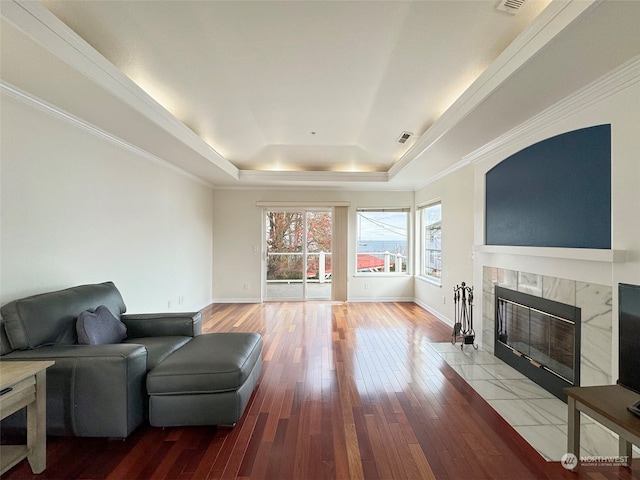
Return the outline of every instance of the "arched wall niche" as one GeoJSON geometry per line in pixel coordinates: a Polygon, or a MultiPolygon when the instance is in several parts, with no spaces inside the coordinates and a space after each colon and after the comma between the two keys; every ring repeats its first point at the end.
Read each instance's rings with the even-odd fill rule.
{"type": "Polygon", "coordinates": [[[490,245],[611,249],[611,124],[604,124],[572,131],[555,136],[532,145],[508,157],[486,173],[485,222],[485,244],[490,245]]]}

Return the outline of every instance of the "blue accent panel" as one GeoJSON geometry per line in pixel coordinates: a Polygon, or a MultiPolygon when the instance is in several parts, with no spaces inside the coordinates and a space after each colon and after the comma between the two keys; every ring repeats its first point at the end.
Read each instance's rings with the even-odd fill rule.
{"type": "Polygon", "coordinates": [[[611,249],[611,126],[607,124],[576,130],[547,139],[524,149],[501,162],[486,173],[486,245],[497,245],[611,249]]]}

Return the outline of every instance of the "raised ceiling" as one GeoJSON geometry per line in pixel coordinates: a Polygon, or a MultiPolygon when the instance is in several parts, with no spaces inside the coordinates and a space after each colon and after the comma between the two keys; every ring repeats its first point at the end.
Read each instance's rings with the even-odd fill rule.
{"type": "MultiPolygon", "coordinates": [[[[446,1],[254,1],[45,1],[39,2],[2,2],[3,24],[2,79],[8,83],[60,108],[214,185],[352,184],[358,182],[389,188],[417,188],[426,178],[416,179],[415,171],[434,176],[448,165],[425,170],[426,152],[489,99],[497,102],[495,92],[573,21],[598,2],[557,2],[545,10],[550,0],[527,0],[516,15],[496,10],[496,0],[446,1]],[[396,142],[403,132],[414,133],[405,144],[396,142]],[[46,64],[45,78],[40,70],[46,64]]],[[[498,135],[511,125],[506,118],[486,135],[498,135]]],[[[480,138],[460,148],[477,148],[484,139],[480,138]]],[[[523,114],[537,113],[535,105],[523,114]]]]}

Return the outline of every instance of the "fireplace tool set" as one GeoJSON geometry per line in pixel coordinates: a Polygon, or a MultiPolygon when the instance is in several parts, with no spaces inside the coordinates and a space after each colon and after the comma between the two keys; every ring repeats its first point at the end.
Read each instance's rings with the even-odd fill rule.
{"type": "Polygon", "coordinates": [[[454,327],[452,334],[452,344],[456,344],[459,337],[461,341],[460,347],[462,351],[465,345],[471,345],[474,349],[478,349],[478,345],[475,342],[475,332],[473,326],[473,316],[472,312],[473,306],[473,287],[466,286],[465,281],[458,285],[454,289],[454,312],[455,316],[454,327]]]}

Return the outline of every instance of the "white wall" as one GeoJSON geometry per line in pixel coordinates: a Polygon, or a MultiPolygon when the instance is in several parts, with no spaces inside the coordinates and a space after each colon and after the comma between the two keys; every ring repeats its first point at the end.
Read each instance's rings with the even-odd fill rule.
{"type": "Polygon", "coordinates": [[[213,260],[215,267],[213,273],[214,302],[257,302],[261,300],[263,231],[263,208],[256,206],[257,201],[290,202],[350,202],[349,219],[348,271],[348,300],[355,301],[413,300],[413,277],[409,275],[355,275],[356,211],[357,207],[414,207],[414,192],[353,192],[313,190],[221,190],[214,191],[214,219],[213,260]],[[250,286],[249,290],[243,289],[247,282],[250,286]],[[365,289],[365,281],[370,288],[365,289]]]}
{"type": "MultiPolygon", "coordinates": [[[[415,302],[453,326],[454,317],[453,288],[463,282],[475,287],[474,283],[472,252],[473,240],[473,168],[468,165],[416,191],[415,197],[417,206],[436,200],[441,200],[442,207],[442,284],[438,285],[417,277],[415,283],[415,302]]],[[[416,244],[419,248],[419,232],[417,232],[416,244]]],[[[479,285],[477,291],[482,291],[479,285]]],[[[416,218],[416,225],[420,224],[416,218]]]]}
{"type": "Polygon", "coordinates": [[[28,295],[81,284],[113,280],[120,290],[130,312],[166,311],[170,300],[174,311],[198,309],[211,302],[212,189],[161,164],[150,161],[50,114],[3,94],[2,100],[1,177],[1,241],[0,304],[28,295]]]}

